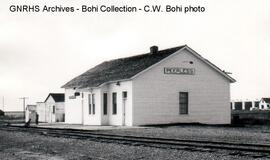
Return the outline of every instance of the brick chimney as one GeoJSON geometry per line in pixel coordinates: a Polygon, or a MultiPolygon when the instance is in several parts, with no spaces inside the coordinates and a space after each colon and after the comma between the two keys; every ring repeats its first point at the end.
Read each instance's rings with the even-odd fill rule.
{"type": "Polygon", "coordinates": [[[158,51],[158,46],[151,46],[150,49],[150,54],[156,54],[158,51]]]}

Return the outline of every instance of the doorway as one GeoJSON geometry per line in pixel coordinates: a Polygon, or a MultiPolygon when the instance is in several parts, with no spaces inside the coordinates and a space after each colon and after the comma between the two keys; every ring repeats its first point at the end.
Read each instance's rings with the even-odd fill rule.
{"type": "Polygon", "coordinates": [[[56,108],[54,104],[52,107],[51,118],[51,122],[54,123],[56,118],[55,116],[56,112],[56,108]]]}

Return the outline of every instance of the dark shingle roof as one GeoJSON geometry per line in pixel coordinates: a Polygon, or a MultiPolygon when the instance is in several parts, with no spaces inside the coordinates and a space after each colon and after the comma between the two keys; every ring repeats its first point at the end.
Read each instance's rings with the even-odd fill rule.
{"type": "Polygon", "coordinates": [[[64,93],[50,93],[47,97],[45,101],[43,102],[46,102],[50,95],[51,97],[52,95],[52,99],[53,98],[55,102],[64,102],[65,101],[65,97],[64,93]]]}
{"type": "Polygon", "coordinates": [[[270,98],[262,98],[266,103],[270,103],[270,98]]]}
{"type": "Polygon", "coordinates": [[[109,61],[106,61],[89,70],[75,78],[70,81],[63,86],[61,87],[64,88],[75,88],[73,87],[79,88],[96,87],[104,83],[111,81],[115,81],[124,79],[128,79],[134,76],[140,72],[174,53],[184,47],[185,46],[180,46],[178,47],[172,48],[164,50],[161,50],[156,53],[150,54],[148,53],[130,57],[117,59],[109,61]]]}

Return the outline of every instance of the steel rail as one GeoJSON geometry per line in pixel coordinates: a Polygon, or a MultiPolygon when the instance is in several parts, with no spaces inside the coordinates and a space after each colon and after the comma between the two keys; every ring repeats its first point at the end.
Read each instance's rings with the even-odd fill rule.
{"type": "Polygon", "coordinates": [[[86,139],[90,139],[98,141],[105,140],[109,142],[114,142],[116,141],[122,143],[128,143],[132,144],[133,143],[137,145],[139,144],[144,145],[159,145],[158,147],[166,147],[174,149],[183,149],[183,147],[189,147],[215,149],[219,149],[250,152],[270,153],[270,145],[266,144],[262,144],[242,143],[235,142],[213,141],[200,140],[182,139],[159,138],[151,137],[144,137],[132,136],[120,135],[108,134],[96,133],[93,131],[80,130],[72,129],[60,129],[50,128],[30,127],[28,128],[16,126],[5,127],[5,130],[16,131],[21,131],[32,132],[50,136],[62,137],[73,138],[86,139]]]}

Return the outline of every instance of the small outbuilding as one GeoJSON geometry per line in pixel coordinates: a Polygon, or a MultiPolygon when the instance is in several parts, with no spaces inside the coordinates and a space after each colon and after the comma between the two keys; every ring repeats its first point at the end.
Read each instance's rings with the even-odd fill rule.
{"type": "Polygon", "coordinates": [[[259,109],[264,110],[269,110],[270,108],[270,98],[262,98],[260,101],[259,105],[259,109]]]}
{"type": "Polygon", "coordinates": [[[36,113],[37,107],[36,105],[28,105],[26,106],[25,115],[25,122],[26,122],[30,121],[28,120],[31,119],[31,123],[35,123],[37,116],[37,111],[36,113]]]}
{"type": "Polygon", "coordinates": [[[151,47],[149,53],[104,62],[76,77],[64,85],[65,91],[65,116],[66,123],[91,125],[124,125],[131,126],[157,124],[180,123],[197,123],[195,122],[210,124],[229,124],[231,121],[230,96],[230,83],[236,82],[233,78],[189,47],[186,45],[177,47],[161,50],[156,46],[151,47]]]}
{"type": "Polygon", "coordinates": [[[50,93],[47,97],[44,102],[37,102],[37,113],[39,116],[39,121],[42,122],[46,122],[50,123],[57,122],[64,122],[65,118],[65,95],[62,93],[50,93]]]}

